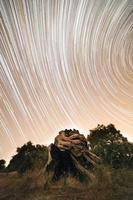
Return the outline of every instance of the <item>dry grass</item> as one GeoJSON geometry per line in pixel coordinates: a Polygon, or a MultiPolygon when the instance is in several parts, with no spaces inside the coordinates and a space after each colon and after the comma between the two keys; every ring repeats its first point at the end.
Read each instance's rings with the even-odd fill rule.
{"type": "Polygon", "coordinates": [[[67,179],[63,179],[58,182],[54,184],[48,185],[44,187],[44,177],[42,173],[38,177],[38,172],[29,172],[22,176],[15,173],[5,174],[0,174],[0,199],[3,200],[131,200],[133,196],[133,191],[132,187],[133,183],[133,172],[128,170],[113,170],[105,167],[101,167],[95,170],[95,179],[90,183],[80,183],[73,178],[68,177],[67,179]]]}

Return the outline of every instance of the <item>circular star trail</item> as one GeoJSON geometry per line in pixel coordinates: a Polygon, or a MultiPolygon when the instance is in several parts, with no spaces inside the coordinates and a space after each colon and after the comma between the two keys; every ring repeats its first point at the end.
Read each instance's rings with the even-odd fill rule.
{"type": "Polygon", "coordinates": [[[133,0],[64,0],[4,0],[0,0],[1,16],[1,44],[0,92],[0,157],[8,160],[15,151],[16,147],[21,145],[29,140],[35,143],[49,144],[60,130],[67,128],[75,128],[86,134],[89,133],[89,129],[95,128],[99,124],[104,124],[113,123],[126,136],[133,141],[133,38],[133,0]]]}

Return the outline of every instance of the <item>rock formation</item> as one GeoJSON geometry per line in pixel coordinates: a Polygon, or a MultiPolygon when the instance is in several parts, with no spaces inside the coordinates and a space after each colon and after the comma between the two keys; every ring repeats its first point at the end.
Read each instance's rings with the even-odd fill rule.
{"type": "Polygon", "coordinates": [[[80,181],[80,182],[90,180],[94,179],[93,178],[93,169],[95,166],[100,160],[97,156],[91,153],[88,149],[87,141],[84,135],[80,134],[78,130],[72,129],[74,130],[69,130],[65,129],[64,131],[60,131],[58,135],[59,136],[56,136],[54,144],[51,144],[48,148],[49,155],[48,156],[48,161],[45,167],[45,173],[44,171],[45,177],[45,181],[47,182],[56,181],[62,178],[62,177],[66,177],[70,176],[74,177],[80,181]]]}

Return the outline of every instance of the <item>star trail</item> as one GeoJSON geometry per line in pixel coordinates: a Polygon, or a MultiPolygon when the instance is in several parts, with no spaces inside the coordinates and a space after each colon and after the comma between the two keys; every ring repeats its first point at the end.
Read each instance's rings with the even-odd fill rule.
{"type": "Polygon", "coordinates": [[[99,124],[107,124],[112,123],[131,141],[133,141],[133,0],[49,0],[0,0],[1,16],[1,23],[0,27],[1,31],[0,44],[1,48],[0,63],[0,158],[8,159],[15,153],[16,147],[30,140],[34,143],[49,144],[54,138],[60,130],[67,128],[76,128],[86,135],[90,129],[94,128],[99,124]]]}

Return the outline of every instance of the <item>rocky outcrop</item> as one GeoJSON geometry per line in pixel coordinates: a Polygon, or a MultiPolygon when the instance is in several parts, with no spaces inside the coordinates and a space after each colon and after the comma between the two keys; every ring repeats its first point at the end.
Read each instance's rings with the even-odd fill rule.
{"type": "MultiPolygon", "coordinates": [[[[66,149],[61,149],[58,147],[56,139],[55,138],[55,143],[50,145],[48,149],[49,154],[49,158],[47,163],[45,167],[45,173],[44,171],[45,177],[45,181],[48,182],[53,182],[57,181],[63,177],[67,177],[70,176],[74,177],[81,182],[84,181],[92,180],[94,177],[93,173],[93,169],[97,164],[100,160],[97,156],[91,153],[88,149],[87,142],[84,136],[82,135],[78,132],[79,136],[82,138],[78,144],[70,144],[70,148],[66,149]]],[[[70,137],[70,135],[75,134],[76,136],[77,132],[73,131],[66,137],[70,137]]]]}

